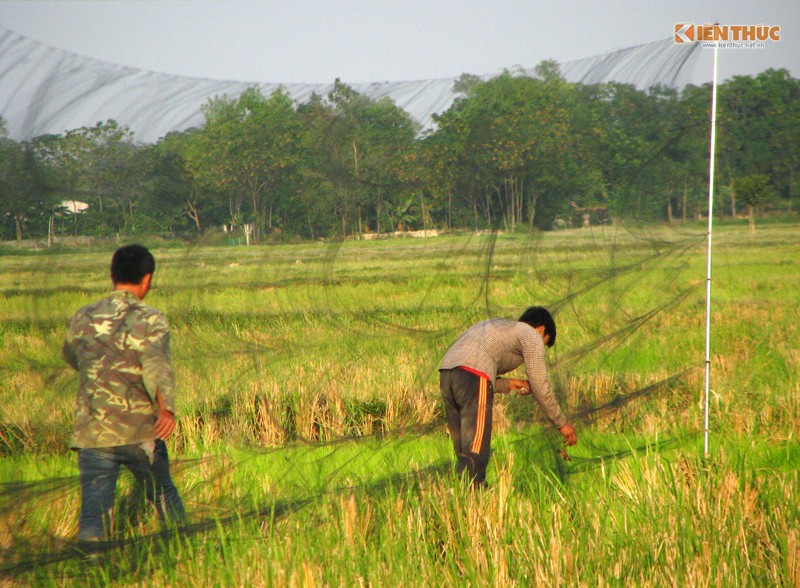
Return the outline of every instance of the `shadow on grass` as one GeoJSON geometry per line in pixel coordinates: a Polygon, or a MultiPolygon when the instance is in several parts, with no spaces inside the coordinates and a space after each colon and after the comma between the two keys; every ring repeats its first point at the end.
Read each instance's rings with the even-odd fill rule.
{"type": "MultiPolygon", "coordinates": [[[[210,536],[247,521],[277,522],[332,497],[356,493],[369,500],[397,492],[419,492],[420,484],[447,478],[456,484],[450,460],[437,460],[425,467],[392,473],[373,479],[362,479],[348,467],[357,459],[390,445],[396,450],[403,444],[443,432],[443,420],[431,422],[367,436],[343,437],[325,442],[296,439],[292,448],[282,447],[252,451],[232,464],[218,467],[203,483],[212,484],[250,460],[292,449],[307,450],[314,464],[319,465],[342,447],[356,445],[356,452],[316,480],[296,482],[285,492],[297,494],[259,502],[251,508],[242,508],[223,503],[214,506],[223,514],[199,518],[155,533],[116,538],[87,547],[62,538],[24,534],[22,527],[2,529],[4,547],[0,552],[0,578],[21,578],[43,584],[54,577],[112,582],[139,577],[157,567],[170,566],[170,561],[182,551],[181,545],[199,536],[210,536]],[[318,457],[311,452],[322,452],[318,457]]],[[[560,435],[549,426],[532,421],[521,437],[511,442],[516,454],[545,473],[566,482],[570,476],[591,471],[604,463],[648,452],[670,450],[692,439],[692,435],[611,450],[585,437],[582,441],[593,457],[569,457],[563,450],[560,435]]],[[[69,492],[78,491],[78,475],[31,482],[10,482],[0,485],[0,512],[6,520],[17,518],[23,522],[27,513],[69,492]]],[[[579,409],[571,415],[571,420],[589,429],[596,418],[627,405],[671,390],[671,385],[684,374],[679,374],[617,397],[599,406],[579,409]]],[[[213,464],[214,457],[201,460],[183,460],[172,462],[173,473],[178,478],[199,466],[213,464]]],[[[132,526],[121,530],[130,535],[132,526]]]]}

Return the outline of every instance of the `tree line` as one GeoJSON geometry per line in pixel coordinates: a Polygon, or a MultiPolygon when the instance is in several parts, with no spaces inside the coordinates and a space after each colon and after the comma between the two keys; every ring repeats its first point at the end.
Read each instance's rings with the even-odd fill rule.
{"type": "MultiPolygon", "coordinates": [[[[488,81],[464,74],[454,86],[459,96],[449,109],[434,117],[435,127],[425,131],[389,99],[373,100],[337,80],[331,92],[298,105],[281,89],[265,97],[255,86],[237,97],[218,96],[204,104],[204,126],[168,134],[152,145],[138,142],[131,130],[113,120],[20,142],[7,137],[5,121],[0,120],[0,237],[4,240],[68,235],[129,236],[152,234],[198,235],[223,226],[237,235],[245,226],[256,241],[271,234],[315,238],[412,229],[497,227],[511,231],[531,225],[544,230],[627,217],[648,221],[679,221],[700,218],[707,209],[711,85],[688,86],[679,91],[656,85],[646,90],[615,83],[588,85],[565,82],[555,61],[544,61],[532,76],[510,70],[488,81]],[[72,201],[85,203],[89,208],[76,213],[72,201]]],[[[768,70],[756,76],[735,76],[718,87],[716,213],[737,216],[763,206],[796,211],[800,186],[800,83],[785,70],[768,70]]]]}

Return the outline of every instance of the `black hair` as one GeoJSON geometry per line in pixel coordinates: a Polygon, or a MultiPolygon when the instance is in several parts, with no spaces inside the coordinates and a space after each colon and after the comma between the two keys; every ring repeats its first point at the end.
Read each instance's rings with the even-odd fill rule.
{"type": "Polygon", "coordinates": [[[121,247],[114,253],[111,263],[111,276],[114,284],[140,284],[145,275],[154,273],[155,269],[155,261],[153,256],[148,249],[141,245],[136,244],[132,244],[121,247]]]}
{"type": "Polygon", "coordinates": [[[552,347],[555,343],[557,334],[555,322],[550,312],[544,307],[533,306],[526,309],[522,315],[518,320],[527,324],[533,327],[544,326],[545,334],[549,336],[548,347],[552,347]]]}

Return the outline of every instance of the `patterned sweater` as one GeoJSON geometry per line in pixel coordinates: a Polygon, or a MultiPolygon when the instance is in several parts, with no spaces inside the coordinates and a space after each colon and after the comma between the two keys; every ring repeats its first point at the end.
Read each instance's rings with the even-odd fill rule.
{"type": "Polygon", "coordinates": [[[451,369],[463,366],[484,374],[494,383],[498,391],[507,391],[508,385],[506,380],[497,380],[498,375],[511,371],[524,363],[527,376],[533,395],[548,418],[560,429],[567,421],[553,393],[549,382],[545,357],[545,345],[539,333],[532,327],[525,323],[503,319],[490,319],[476,324],[463,333],[447,351],[440,365],[440,369],[451,369]]]}

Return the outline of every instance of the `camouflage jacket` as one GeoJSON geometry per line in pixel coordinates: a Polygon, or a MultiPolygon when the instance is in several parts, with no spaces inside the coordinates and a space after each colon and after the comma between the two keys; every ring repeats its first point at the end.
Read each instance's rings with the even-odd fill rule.
{"type": "Polygon", "coordinates": [[[155,391],[160,391],[167,409],[174,413],[174,380],[169,347],[169,326],[163,314],[145,304],[133,294],[124,290],[116,290],[107,297],[79,309],[71,320],[62,350],[62,358],[79,372],[80,378],[71,447],[75,449],[103,447],[145,443],[155,439],[154,426],[159,410],[155,391]]]}

